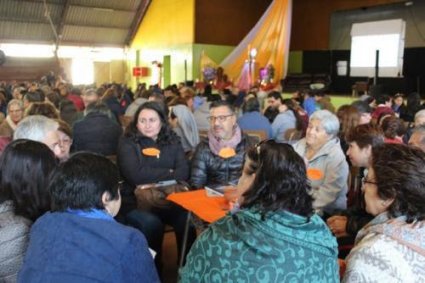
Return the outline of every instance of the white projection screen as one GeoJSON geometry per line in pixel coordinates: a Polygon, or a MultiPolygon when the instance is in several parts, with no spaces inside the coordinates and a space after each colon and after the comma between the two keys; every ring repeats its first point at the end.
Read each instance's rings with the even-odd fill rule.
{"type": "Polygon", "coordinates": [[[403,57],[404,50],[405,22],[401,19],[396,19],[392,20],[378,21],[373,22],[357,23],[352,25],[351,34],[351,48],[350,71],[350,76],[355,77],[374,77],[375,72],[376,50],[379,50],[379,66],[378,77],[398,77],[402,76],[403,57]]]}

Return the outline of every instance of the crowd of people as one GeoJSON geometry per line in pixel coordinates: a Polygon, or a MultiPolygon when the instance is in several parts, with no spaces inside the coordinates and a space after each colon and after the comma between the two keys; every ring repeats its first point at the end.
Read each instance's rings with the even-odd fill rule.
{"type": "Polygon", "coordinates": [[[216,91],[209,85],[172,85],[165,88],[140,84],[135,91],[118,84],[105,84],[98,88],[78,88],[62,81],[50,83],[2,83],[0,93],[4,98],[0,121],[0,282],[160,282],[163,268],[163,240],[167,224],[176,235],[177,253],[184,263],[177,279],[182,282],[337,282],[341,279],[345,282],[399,281],[418,282],[425,280],[425,171],[425,110],[417,93],[408,94],[405,105],[403,95],[362,96],[351,104],[335,109],[329,96],[320,91],[298,92],[285,99],[277,89],[266,93],[256,89],[247,92],[230,89],[216,91]],[[199,236],[192,223],[187,224],[188,212],[176,204],[146,206],[140,202],[141,191],[173,180],[191,190],[220,186],[225,187],[224,196],[234,207],[226,216],[210,225],[199,236]],[[262,131],[267,138],[257,144],[249,131],[262,131]],[[346,271],[341,277],[338,259],[345,259],[346,271]]]}

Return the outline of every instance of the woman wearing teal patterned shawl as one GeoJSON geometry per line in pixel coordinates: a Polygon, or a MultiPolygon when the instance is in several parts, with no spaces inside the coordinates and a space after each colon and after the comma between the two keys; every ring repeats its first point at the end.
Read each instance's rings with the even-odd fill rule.
{"type": "Polygon", "coordinates": [[[308,192],[310,188],[307,179],[304,161],[289,145],[269,141],[247,151],[243,173],[238,184],[239,189],[248,188],[239,199],[241,210],[233,214],[229,214],[213,224],[201,234],[189,252],[185,266],[180,271],[180,282],[187,282],[309,282],[339,282],[336,241],[321,218],[313,212],[312,199],[308,192]]]}

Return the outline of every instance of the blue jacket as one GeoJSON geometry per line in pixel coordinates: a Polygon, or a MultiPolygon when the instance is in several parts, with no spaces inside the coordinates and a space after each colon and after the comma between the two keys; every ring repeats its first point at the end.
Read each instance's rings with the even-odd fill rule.
{"type": "Polygon", "coordinates": [[[242,130],[262,130],[266,131],[268,138],[272,138],[272,129],[270,123],[266,117],[259,112],[257,111],[253,111],[255,112],[249,112],[245,113],[239,118],[237,122],[239,126],[242,130]]]}
{"type": "Polygon", "coordinates": [[[80,282],[160,282],[144,236],[138,231],[132,228],[124,226],[116,222],[112,217],[98,218],[91,218],[65,212],[55,212],[47,213],[37,220],[31,229],[29,246],[24,261],[23,266],[18,276],[18,282],[46,283],[51,282],[80,282]]]}

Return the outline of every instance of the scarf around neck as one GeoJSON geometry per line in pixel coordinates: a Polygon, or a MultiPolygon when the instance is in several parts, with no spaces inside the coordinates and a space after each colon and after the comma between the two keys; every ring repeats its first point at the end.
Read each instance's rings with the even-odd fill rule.
{"type": "Polygon", "coordinates": [[[415,221],[412,223],[406,223],[406,216],[400,216],[396,218],[390,218],[385,211],[377,216],[358,232],[355,242],[357,244],[366,236],[371,233],[380,234],[384,235],[424,256],[425,256],[425,221],[415,221]]]}
{"type": "Polygon", "coordinates": [[[231,148],[236,150],[237,145],[241,142],[242,137],[241,130],[237,124],[233,132],[233,136],[228,140],[218,139],[220,138],[215,137],[211,129],[208,132],[208,134],[209,146],[211,150],[215,155],[219,155],[219,152],[224,148],[231,148]]]}

